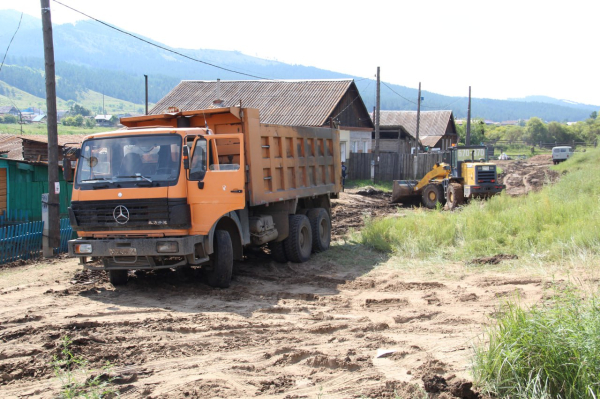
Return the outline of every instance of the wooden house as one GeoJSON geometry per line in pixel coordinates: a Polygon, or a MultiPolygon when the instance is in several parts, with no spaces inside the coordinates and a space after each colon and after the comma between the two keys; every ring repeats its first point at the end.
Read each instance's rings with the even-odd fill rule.
{"type": "Polygon", "coordinates": [[[355,84],[352,79],[339,79],[335,80],[263,80],[231,81],[183,81],[164,97],[150,110],[150,114],[167,113],[172,106],[182,111],[218,107],[226,107],[239,106],[259,109],[261,123],[284,125],[322,127],[336,126],[341,131],[340,140],[342,160],[346,158],[355,142],[360,142],[360,148],[369,152],[371,147],[370,136],[373,126],[370,116],[355,84]]]}
{"type": "MultiPolygon", "coordinates": [[[[380,111],[380,152],[411,153],[411,148],[415,148],[416,139],[417,111],[380,111]]],[[[445,150],[458,142],[458,136],[452,111],[421,111],[419,121],[419,136],[420,148],[428,147],[430,149],[434,149],[445,150]]],[[[375,136],[373,131],[373,147],[375,147],[375,136]]]]}
{"type": "MultiPolygon", "coordinates": [[[[11,215],[17,212],[27,215],[27,220],[41,220],[42,205],[41,200],[41,195],[48,192],[48,151],[47,136],[24,136],[0,135],[0,215],[11,215]]],[[[67,209],[71,199],[72,184],[64,181],[61,168],[59,166],[60,202],[60,217],[68,217],[67,209]]],[[[76,147],[76,144],[69,145],[65,143],[80,141],[82,136],[59,136],[59,159],[62,159],[62,147],[66,145],[76,147]]]]}

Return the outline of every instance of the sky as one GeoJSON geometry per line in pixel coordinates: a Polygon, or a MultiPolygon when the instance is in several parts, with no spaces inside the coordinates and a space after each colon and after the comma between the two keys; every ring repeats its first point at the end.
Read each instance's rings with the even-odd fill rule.
{"type": "MultiPolygon", "coordinates": [[[[373,78],[379,66],[382,81],[417,88],[420,81],[423,90],[450,96],[467,96],[470,85],[473,97],[502,99],[541,95],[582,103],[600,105],[598,21],[600,17],[600,2],[592,0],[547,1],[529,0],[421,0],[369,1],[307,0],[299,1],[235,0],[221,1],[180,0],[171,2],[142,0],[59,0],[65,4],[95,18],[176,48],[234,50],[249,55],[292,64],[311,66],[361,77],[373,78]]],[[[39,0],[0,0],[0,9],[14,9],[36,17],[41,16],[39,0]]],[[[53,24],[72,23],[85,17],[52,0],[50,5],[53,24]]]]}

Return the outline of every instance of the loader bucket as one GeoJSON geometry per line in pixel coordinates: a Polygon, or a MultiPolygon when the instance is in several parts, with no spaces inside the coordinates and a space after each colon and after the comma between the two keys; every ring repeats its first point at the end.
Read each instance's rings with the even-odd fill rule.
{"type": "Polygon", "coordinates": [[[419,193],[414,189],[418,182],[415,180],[394,180],[393,183],[393,189],[391,203],[400,203],[404,202],[409,201],[419,196],[419,193]]]}

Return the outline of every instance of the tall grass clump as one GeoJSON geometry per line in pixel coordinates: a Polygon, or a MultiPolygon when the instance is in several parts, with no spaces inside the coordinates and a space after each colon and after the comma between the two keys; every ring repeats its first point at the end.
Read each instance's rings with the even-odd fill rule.
{"type": "Polygon", "coordinates": [[[504,193],[484,201],[473,200],[466,206],[455,212],[418,210],[414,212],[408,212],[400,218],[368,220],[362,232],[362,243],[382,251],[422,258],[440,256],[452,260],[467,260],[475,257],[510,254],[546,261],[552,261],[575,256],[581,253],[600,255],[600,183],[600,148],[577,155],[556,168],[564,173],[556,184],[548,184],[538,192],[530,192],[527,196],[510,197],[504,193]]]}
{"type": "Polygon", "coordinates": [[[494,396],[505,398],[600,398],[600,302],[596,295],[583,300],[574,291],[547,303],[527,309],[520,308],[516,301],[506,303],[501,310],[501,315],[486,332],[484,342],[475,348],[473,371],[476,383],[486,391],[494,396]]]}

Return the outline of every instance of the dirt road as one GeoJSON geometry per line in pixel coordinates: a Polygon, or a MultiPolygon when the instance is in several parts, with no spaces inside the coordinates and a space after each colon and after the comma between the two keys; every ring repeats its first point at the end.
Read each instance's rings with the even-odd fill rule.
{"type": "MultiPolygon", "coordinates": [[[[51,366],[52,357],[60,352],[61,337],[71,337],[73,353],[88,360],[90,369],[99,369],[107,360],[113,363],[112,375],[123,398],[241,398],[258,397],[295,398],[369,398],[423,396],[423,389],[448,391],[433,395],[439,397],[477,397],[463,381],[472,379],[468,372],[473,346],[503,298],[519,294],[525,304],[539,301],[550,284],[542,267],[528,275],[518,271],[502,272],[502,266],[452,264],[434,265],[417,263],[409,259],[391,258],[340,239],[333,248],[303,264],[276,264],[263,252],[251,253],[244,262],[236,263],[231,289],[213,289],[202,283],[196,272],[136,273],[125,287],[114,288],[103,273],[82,272],[75,259],[66,259],[0,268],[0,398],[55,398],[61,388],[51,366]]],[[[362,196],[346,192],[334,205],[334,236],[341,237],[351,228],[361,229],[363,215],[378,216],[397,211],[382,194],[362,196]]]]}
{"type": "Polygon", "coordinates": [[[551,155],[539,155],[523,160],[510,160],[504,161],[498,160],[492,161],[496,164],[504,171],[500,176],[506,186],[506,193],[512,196],[517,196],[526,194],[530,191],[536,191],[542,188],[546,184],[550,184],[556,182],[560,176],[558,172],[548,169],[552,164],[552,160],[551,155]]]}

